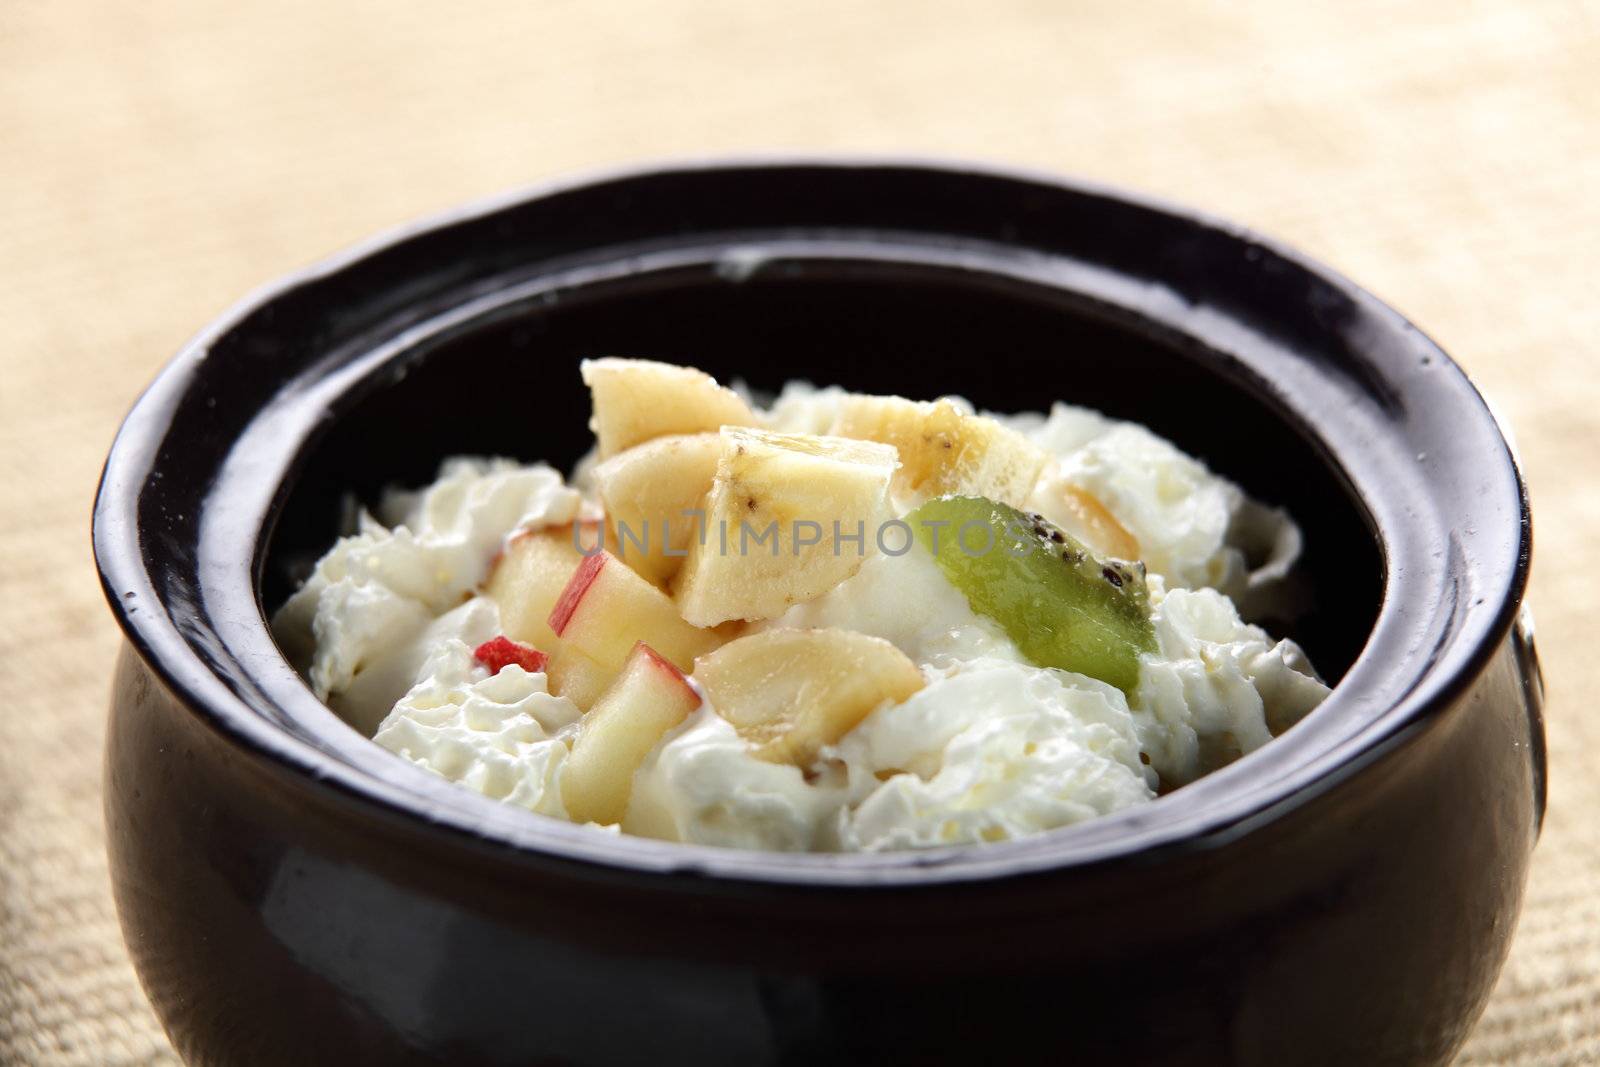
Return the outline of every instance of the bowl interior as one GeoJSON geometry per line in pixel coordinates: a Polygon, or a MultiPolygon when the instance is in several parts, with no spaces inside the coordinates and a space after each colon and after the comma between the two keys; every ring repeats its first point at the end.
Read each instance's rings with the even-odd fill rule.
{"type": "Polygon", "coordinates": [[[1366,512],[1335,462],[1271,398],[1271,389],[1237,364],[1195,341],[1061,288],[943,265],[797,254],[732,269],[716,258],[518,294],[513,288],[451,325],[404,344],[366,378],[334,400],[335,409],[302,454],[259,567],[262,606],[271,612],[337,535],[346,493],[371,504],[386,486],[427,484],[446,455],[485,454],[548,462],[567,470],[589,445],[588,398],[576,365],[585,356],[625,355],[687,364],[773,392],[790,378],[921,398],[960,393],[982,408],[1005,412],[1044,411],[1060,400],[1144,423],[1263,501],[1289,509],[1306,534],[1302,567],[1310,590],[1309,607],[1294,618],[1257,620],[1300,642],[1329,681],[1341,677],[1367,642],[1382,599],[1383,556],[1366,512]]]}

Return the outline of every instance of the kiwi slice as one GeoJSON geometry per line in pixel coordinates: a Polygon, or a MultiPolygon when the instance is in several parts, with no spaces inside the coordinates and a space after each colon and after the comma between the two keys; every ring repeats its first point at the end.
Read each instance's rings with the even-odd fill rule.
{"type": "Polygon", "coordinates": [[[927,501],[905,517],[918,541],[932,553],[943,573],[965,596],[974,611],[994,619],[1035,664],[1072,671],[1102,680],[1130,694],[1139,682],[1139,655],[1156,650],[1143,564],[1095,556],[1081,542],[1041,517],[983,497],[945,496],[927,501]]]}

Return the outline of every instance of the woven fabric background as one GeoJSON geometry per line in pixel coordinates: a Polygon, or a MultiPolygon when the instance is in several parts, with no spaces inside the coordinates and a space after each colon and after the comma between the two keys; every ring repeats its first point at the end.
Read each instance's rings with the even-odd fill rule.
{"type": "Polygon", "coordinates": [[[438,6],[377,2],[79,4],[8,0],[0,9],[0,678],[8,679],[0,720],[0,1062],[66,1067],[173,1062],[121,946],[103,854],[99,780],[109,665],[118,641],[91,567],[87,520],[98,469],[118,421],[141,387],[187,336],[249,288],[385,226],[481,194],[584,167],[650,156],[793,148],[926,152],[980,157],[1078,173],[1205,206],[1298,244],[1389,298],[1453,351],[1520,433],[1540,542],[1533,589],[1551,698],[1552,801],[1513,955],[1463,1064],[1600,1063],[1600,784],[1587,753],[1600,737],[1600,666],[1588,632],[1600,566],[1596,338],[1600,336],[1600,4],[1561,2],[1272,5],[1089,4],[1068,0],[890,0],[793,4],[551,1],[438,6]]]}

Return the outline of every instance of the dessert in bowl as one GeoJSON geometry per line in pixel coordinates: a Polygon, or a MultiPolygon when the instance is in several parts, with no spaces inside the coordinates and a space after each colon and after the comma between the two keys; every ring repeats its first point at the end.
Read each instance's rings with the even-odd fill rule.
{"type": "MultiPolygon", "coordinates": [[[[105,793],[114,887],[136,966],[178,1048],[192,1062],[745,1062],[1018,1059],[1036,1049],[1042,1021],[1079,1020],[1050,1032],[1062,1056],[1158,1063],[1447,1063],[1481,1009],[1509,941],[1544,798],[1537,664],[1519,614],[1530,544],[1521,482],[1498,426],[1458,368],[1396,313],[1304,258],[1202,216],[1052,179],[958,167],[801,161],[648,169],[526,194],[403,231],[249,299],[181,354],[138,403],[112,450],[96,510],[96,548],[108,594],[129,637],[113,700],[105,793]],[[798,378],[865,395],[966,396],[976,412],[1047,413],[1057,400],[1142,426],[1263,507],[1235,562],[1189,574],[1126,507],[1092,492],[1140,547],[1119,550],[1076,514],[1051,521],[1098,556],[1142,556],[1161,597],[1226,595],[1269,650],[1293,640],[1332,690],[1277,737],[1214,746],[1190,783],[1142,780],[1155,796],[1056,826],[959,824],[952,845],[893,821],[874,848],[825,852],[844,805],[809,825],[810,840],[706,842],[675,802],[651,832],[605,832],[481,794],[370,740],[419,679],[401,678],[397,701],[352,730],[349,689],[319,701],[305,652],[270,627],[342,534],[341,502],[353,496],[391,535],[421,498],[384,498],[392,486],[429,487],[449,456],[499,457],[573,473],[593,440],[579,362],[608,352],[688,367],[773,397],[798,378]],[[1304,532],[1293,564],[1274,571],[1275,534],[1278,508],[1304,532]]],[[[925,689],[938,655],[871,632],[860,595],[825,619],[833,589],[797,605],[804,626],[759,620],[678,669],[769,631],[862,632],[911,658],[925,689]]],[[[545,673],[502,616],[464,665],[473,684],[545,673]]],[[[685,717],[724,732],[739,756],[823,789],[835,767],[761,759],[713,700],[685,717]]],[[[1135,717],[1139,681],[1025,663],[1135,717]]],[[[939,620],[921,596],[887,604],[883,625],[939,620]]],[[[1020,641],[943,576],[992,640],[1020,641]]],[[[883,759],[897,790],[939,778],[883,759]]],[[[479,543],[486,569],[517,513],[479,543]]],[[[756,434],[822,434],[830,426],[765,424],[756,434]]],[[[835,746],[916,694],[870,710],[835,746]]],[[[906,558],[874,554],[844,584],[906,558]]],[[[426,629],[456,606],[441,601],[413,621],[426,629]]],[[[1159,757],[1133,727],[1125,751],[1159,757]]],[[[677,576],[649,586],[678,605],[677,576]]],[[[642,762],[632,788],[660,789],[642,762]]]]}
{"type": "Polygon", "coordinates": [[[921,402],[790,382],[768,405],[752,402],[693,368],[614,358],[583,362],[597,443],[569,481],[547,464],[452,456],[425,490],[387,492],[375,512],[348,506],[357,528],[328,550],[275,618],[274,630],[322,699],[380,745],[463,786],[539,813],[668,840],[747,848],[864,851],[1006,841],[1147,802],[1257,748],[1301,719],[1328,694],[1300,648],[1242,619],[1235,597],[1257,613],[1291,614],[1300,528],[1143,427],[1058,402],[1047,414],[982,414],[961,397],[921,402]]]}

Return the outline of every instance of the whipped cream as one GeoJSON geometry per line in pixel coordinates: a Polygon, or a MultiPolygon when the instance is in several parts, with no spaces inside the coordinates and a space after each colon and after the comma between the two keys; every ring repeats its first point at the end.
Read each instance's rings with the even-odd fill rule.
{"type": "Polygon", "coordinates": [[[1146,568],[1175,587],[1216,589],[1234,598],[1282,581],[1300,552],[1300,532],[1284,511],[1253,502],[1236,484],[1219,476],[1166,440],[1139,424],[1109,419],[1095,411],[1057,403],[1047,416],[998,416],[1053,456],[1025,506],[1070,529],[1071,517],[1061,514],[1063,491],[1069,488],[1090,493],[1138,541],[1146,568]]]}
{"type": "MultiPolygon", "coordinates": [[[[340,539],[318,562],[312,574],[274,617],[273,631],[290,659],[305,674],[320,699],[350,692],[370,670],[389,680],[359,704],[358,728],[370,729],[370,711],[388,693],[390,705],[411,682],[419,657],[446,634],[428,631],[431,621],[473,596],[506,538],[520,529],[573,521],[583,506],[583,495],[566,485],[558,472],[543,464],[524,466],[502,459],[456,458],[444,462],[434,483],[420,492],[389,492],[374,517],[362,512],[356,533],[340,539]]],[[[463,637],[484,633],[481,625],[464,632],[463,637]]]]}
{"type": "Polygon", "coordinates": [[[835,628],[854,630],[888,640],[918,664],[940,665],[980,658],[1024,659],[996,621],[975,613],[962,593],[946,580],[931,554],[917,542],[912,542],[902,555],[877,554],[868,558],[857,573],[817,599],[795,605],[778,618],[756,627],[835,628]]]}
{"type": "Polygon", "coordinates": [[[1213,590],[1166,589],[1159,578],[1150,578],[1149,589],[1159,652],[1142,658],[1139,684],[1133,700],[1144,750],[1167,785],[1181,785],[1256,749],[1293,725],[1326,697],[1329,692],[1295,642],[1271,638],[1264,630],[1244,622],[1228,598],[1213,590]]]}
{"type": "Polygon", "coordinates": [[[954,667],[903,703],[878,710],[836,747],[859,801],[843,813],[839,844],[846,850],[878,850],[1000,841],[1022,837],[1147,802],[1155,797],[1156,776],[1142,764],[1135,722],[1120,691],[1084,676],[1002,660],[979,660],[954,667]]]}
{"type": "Polygon", "coordinates": [[[625,832],[675,841],[781,851],[829,850],[835,847],[827,829],[847,798],[839,783],[808,783],[799,767],[759,760],[737,730],[706,704],[682,725],[668,734],[635,774],[632,799],[622,826],[625,832]]]}
{"type": "Polygon", "coordinates": [[[806,381],[794,380],[786,384],[766,412],[766,427],[777,432],[825,435],[840,421],[845,400],[850,394],[839,386],[817,387],[806,381]]]}
{"type": "Polygon", "coordinates": [[[559,773],[569,751],[567,737],[583,713],[570,701],[548,693],[545,675],[510,664],[493,675],[475,659],[471,647],[457,638],[447,638],[426,658],[419,679],[384,718],[372,740],[416,764],[486,796],[544,814],[564,818],[559,773]]]}

